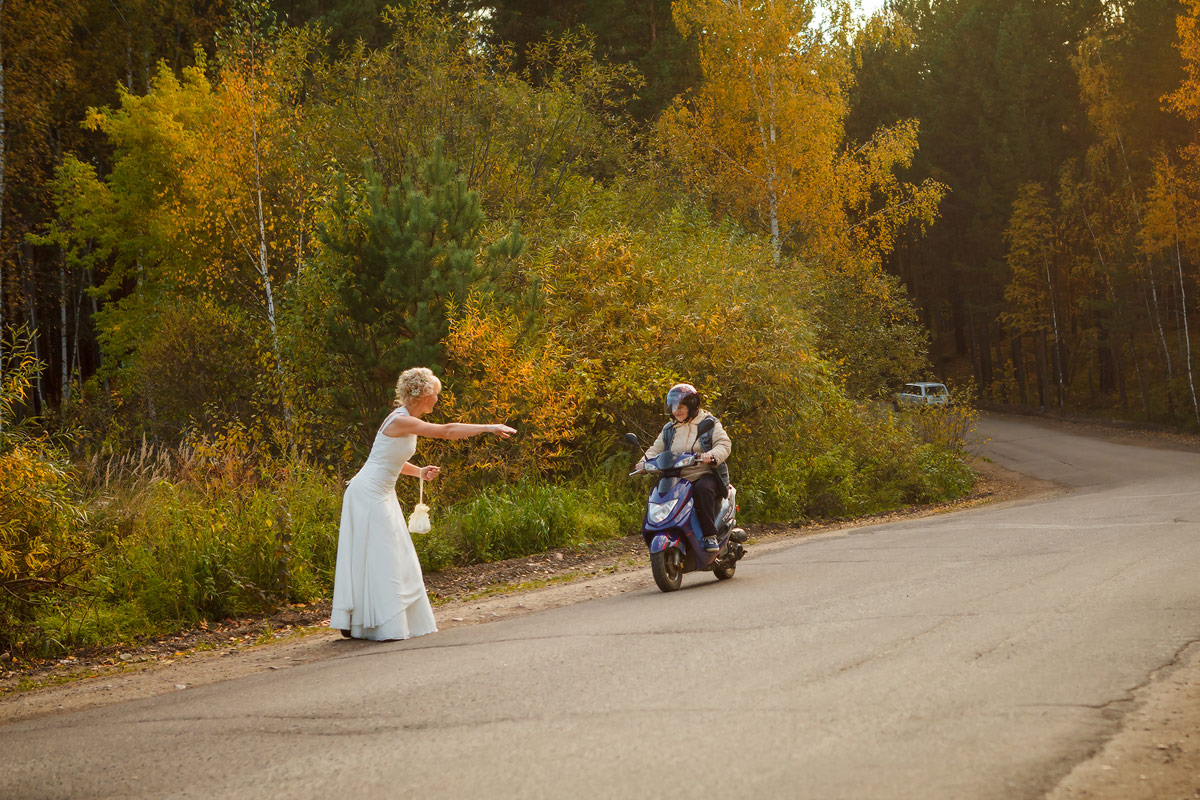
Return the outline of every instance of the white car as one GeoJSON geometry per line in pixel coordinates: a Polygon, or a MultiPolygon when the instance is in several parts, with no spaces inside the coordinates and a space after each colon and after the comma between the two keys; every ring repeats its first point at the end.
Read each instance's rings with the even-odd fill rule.
{"type": "Polygon", "coordinates": [[[944,384],[933,382],[916,382],[905,384],[900,391],[893,396],[893,408],[897,411],[910,406],[924,407],[933,406],[948,406],[951,402],[949,392],[944,384]]]}

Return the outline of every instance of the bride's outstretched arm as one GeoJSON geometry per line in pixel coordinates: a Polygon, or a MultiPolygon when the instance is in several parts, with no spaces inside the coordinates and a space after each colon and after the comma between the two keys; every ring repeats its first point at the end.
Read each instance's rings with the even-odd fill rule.
{"type": "Polygon", "coordinates": [[[436,424],[405,415],[395,415],[384,429],[384,434],[393,437],[412,434],[422,437],[456,440],[487,433],[506,438],[517,432],[514,428],[503,424],[480,424],[458,423],[436,424]]]}

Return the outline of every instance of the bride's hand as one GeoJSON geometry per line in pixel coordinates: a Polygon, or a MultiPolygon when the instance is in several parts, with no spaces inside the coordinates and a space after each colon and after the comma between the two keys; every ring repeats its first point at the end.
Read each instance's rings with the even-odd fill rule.
{"type": "Polygon", "coordinates": [[[495,424],[488,426],[489,432],[499,436],[502,438],[507,438],[518,431],[513,428],[503,424],[495,424]]]}
{"type": "Polygon", "coordinates": [[[426,481],[430,481],[437,477],[440,472],[440,467],[430,465],[420,469],[420,478],[426,481]]]}

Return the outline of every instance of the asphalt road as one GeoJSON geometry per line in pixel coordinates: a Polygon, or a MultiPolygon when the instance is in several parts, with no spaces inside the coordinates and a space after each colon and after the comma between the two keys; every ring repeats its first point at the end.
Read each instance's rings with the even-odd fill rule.
{"type": "Polygon", "coordinates": [[[650,589],[399,643],[347,643],[342,657],[174,694],[0,727],[0,798],[204,797],[241,798],[665,798],[701,796],[819,798],[1038,798],[1115,732],[1134,692],[1200,636],[1200,454],[1118,445],[1010,421],[989,420],[987,455],[1004,466],[1073,487],[1060,497],[815,536],[743,561],[734,580],[717,584],[709,575],[688,575],[683,590],[669,596],[650,589]]]}

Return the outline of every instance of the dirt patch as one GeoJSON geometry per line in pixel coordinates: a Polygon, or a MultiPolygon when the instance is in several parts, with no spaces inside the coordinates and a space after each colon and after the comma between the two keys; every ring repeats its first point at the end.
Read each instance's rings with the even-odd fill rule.
{"type": "Polygon", "coordinates": [[[1137,694],[1137,707],[1122,720],[1122,730],[1089,760],[1076,766],[1048,796],[1046,800],[1200,800],[1200,644],[1194,644],[1183,653],[1175,665],[1166,669],[1137,694]]]}

